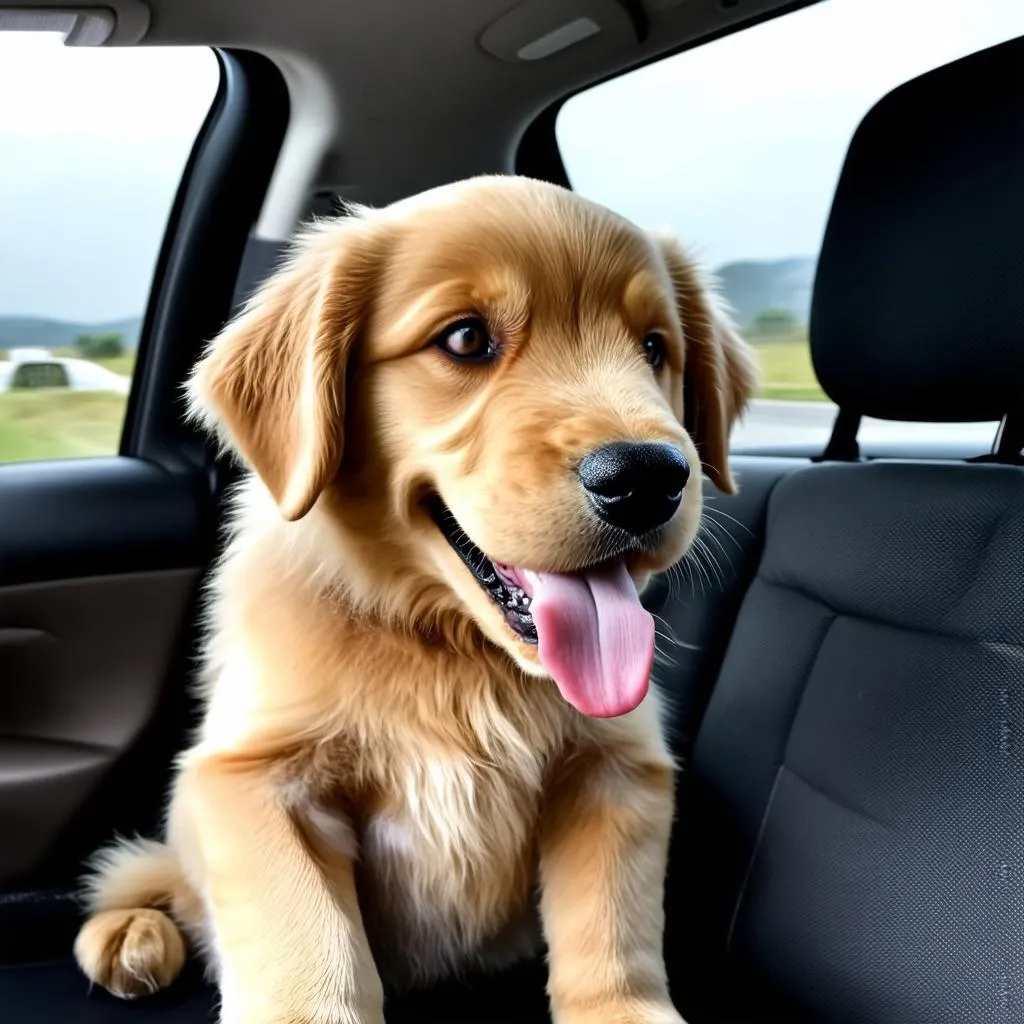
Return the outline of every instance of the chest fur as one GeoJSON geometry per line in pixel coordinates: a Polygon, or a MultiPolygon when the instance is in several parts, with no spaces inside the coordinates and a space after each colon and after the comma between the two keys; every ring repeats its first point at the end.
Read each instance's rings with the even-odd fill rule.
{"type": "Polygon", "coordinates": [[[321,836],[341,835],[354,849],[360,908],[379,969],[394,982],[427,980],[473,962],[495,965],[518,958],[535,946],[537,931],[532,903],[536,879],[536,849],[544,789],[554,756],[523,745],[482,756],[478,752],[407,749],[390,757],[376,797],[357,803],[350,815],[338,804],[318,802],[312,821],[321,836]]]}
{"type": "Polygon", "coordinates": [[[365,907],[371,939],[385,965],[395,961],[418,977],[429,977],[471,959],[492,959],[513,953],[522,938],[518,933],[529,914],[529,901],[535,878],[536,838],[542,795],[542,765],[535,763],[516,771],[483,762],[435,757],[409,768],[397,799],[392,799],[360,823],[360,898],[365,907]]]}

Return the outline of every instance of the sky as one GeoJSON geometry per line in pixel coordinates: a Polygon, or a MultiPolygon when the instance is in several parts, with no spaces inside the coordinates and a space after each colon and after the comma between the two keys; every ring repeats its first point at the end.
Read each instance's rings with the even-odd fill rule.
{"type": "Polygon", "coordinates": [[[649,228],[674,230],[711,268],[736,259],[765,259],[817,255],[847,145],[859,121],[875,102],[897,85],[950,61],[1024,33],[1024,0],[828,0],[653,64],[582,93],[563,106],[555,131],[573,188],[649,228]]]}
{"type": "MultiPolygon", "coordinates": [[[[863,113],[892,87],[950,60],[1024,33],[1024,0],[826,0],[811,7],[672,57],[581,94],[565,104],[556,127],[559,142],[574,188],[648,227],[673,229],[712,268],[732,260],[815,255],[846,146],[863,113]]],[[[64,47],[58,36],[0,32],[0,315],[36,315],[89,323],[137,315],[143,312],[163,230],[184,164],[217,88],[217,64],[207,49],[97,49],[64,47]]]]}
{"type": "Polygon", "coordinates": [[[0,315],[32,315],[89,323],[142,314],[168,215],[189,154],[216,92],[219,76],[217,61],[210,49],[65,47],[58,33],[0,32],[0,315]]]}

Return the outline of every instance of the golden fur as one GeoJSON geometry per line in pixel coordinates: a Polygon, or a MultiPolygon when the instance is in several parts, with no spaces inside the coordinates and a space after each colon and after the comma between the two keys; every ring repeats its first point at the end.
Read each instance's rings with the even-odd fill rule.
{"type": "Polygon", "coordinates": [[[559,1024],[665,1024],[681,1020],[669,1001],[662,955],[662,879],[673,810],[673,765],[660,731],[654,692],[633,712],[615,719],[586,719],[562,700],[532,649],[516,638],[422,507],[428,493],[439,493],[476,544],[494,559],[551,572],[570,571],[605,557],[572,468],[594,446],[625,438],[678,444],[693,468],[680,509],[657,548],[628,556],[638,588],[685,554],[701,518],[701,463],[726,492],[734,489],[727,463],[728,432],[754,385],[750,355],[681,249],[564,190],[516,178],[480,178],[317,226],[299,240],[292,258],[212,345],[189,383],[194,412],[255,471],[238,493],[232,542],[214,577],[205,673],[206,718],[193,746],[181,757],[164,842],[125,842],[100,855],[88,884],[91,914],[76,943],[77,958],[90,979],[127,998],[167,986],[182,967],[186,940],[208,956],[219,983],[226,1024],[381,1024],[384,980],[422,981],[467,965],[500,963],[532,949],[538,918],[549,950],[552,1012],[559,1024]],[[473,312],[483,316],[506,350],[494,367],[457,366],[429,343],[447,324],[473,312]],[[668,340],[667,364],[657,373],[644,359],[640,339],[656,328],[668,340]],[[682,429],[684,364],[696,387],[695,438],[682,429]]]}

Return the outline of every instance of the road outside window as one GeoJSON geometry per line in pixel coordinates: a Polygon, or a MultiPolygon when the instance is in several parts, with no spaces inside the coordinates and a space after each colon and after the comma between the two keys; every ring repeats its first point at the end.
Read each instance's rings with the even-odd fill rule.
{"type": "MultiPolygon", "coordinates": [[[[573,188],[648,228],[673,230],[710,269],[714,270],[748,340],[756,346],[764,372],[764,389],[747,419],[736,428],[732,444],[738,449],[792,443],[825,444],[835,412],[813,376],[807,330],[816,261],[835,187],[852,133],[871,106],[895,87],[945,63],[1024,34],[1024,3],[1018,0],[824,0],[818,4],[677,55],[585,91],[569,100],[559,114],[555,131],[573,188]]],[[[859,435],[866,441],[977,441],[979,452],[989,450],[995,424],[901,424],[866,420],[859,435]]]]}
{"type": "Polygon", "coordinates": [[[65,47],[59,34],[0,31],[0,268],[0,463],[117,453],[145,308],[165,228],[185,164],[217,90],[220,73],[215,55],[207,48],[119,49],[65,47]]]}

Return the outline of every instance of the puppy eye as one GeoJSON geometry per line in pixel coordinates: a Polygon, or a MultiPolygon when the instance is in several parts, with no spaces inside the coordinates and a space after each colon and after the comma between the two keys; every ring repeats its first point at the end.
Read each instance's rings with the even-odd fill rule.
{"type": "Polygon", "coordinates": [[[666,357],[666,351],[665,342],[662,336],[656,333],[651,333],[646,335],[643,341],[643,348],[647,361],[655,371],[659,370],[664,364],[666,357]]]}
{"type": "Polygon", "coordinates": [[[459,362],[486,362],[497,356],[497,347],[483,321],[477,318],[469,318],[457,322],[446,328],[434,343],[447,355],[459,362]]]}

